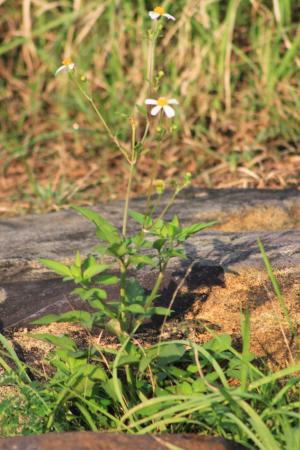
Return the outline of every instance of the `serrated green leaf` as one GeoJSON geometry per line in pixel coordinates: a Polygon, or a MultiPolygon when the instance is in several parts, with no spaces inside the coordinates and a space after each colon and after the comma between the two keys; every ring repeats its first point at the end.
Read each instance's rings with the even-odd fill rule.
{"type": "Polygon", "coordinates": [[[130,256],[128,260],[129,260],[130,264],[139,265],[149,265],[153,267],[155,267],[157,264],[155,260],[151,257],[146,255],[132,255],[134,256],[130,256]]]}
{"type": "Polygon", "coordinates": [[[220,353],[231,348],[232,340],[231,336],[228,334],[223,334],[215,336],[202,346],[207,350],[210,350],[217,353],[220,353]]]}
{"type": "Polygon", "coordinates": [[[71,277],[72,279],[72,274],[70,268],[64,264],[61,263],[53,260],[41,258],[40,260],[39,258],[39,262],[46,267],[58,274],[64,277],[71,277]]]}
{"type": "Polygon", "coordinates": [[[77,267],[79,266],[73,264],[73,265],[70,266],[70,270],[72,275],[72,278],[77,282],[83,281],[82,280],[81,267],[77,267]]]}
{"type": "Polygon", "coordinates": [[[175,226],[176,228],[180,227],[180,223],[178,218],[175,214],[170,223],[170,224],[175,226]]]}
{"type": "Polygon", "coordinates": [[[72,291],[73,294],[77,294],[82,300],[86,301],[90,299],[93,296],[101,300],[105,300],[107,297],[107,293],[103,289],[95,288],[87,289],[81,288],[77,288],[72,291]]]}
{"type": "Polygon", "coordinates": [[[110,266],[106,264],[94,264],[87,268],[83,273],[83,279],[85,280],[89,280],[95,276],[101,273],[109,268],[110,266]]]}
{"type": "Polygon", "coordinates": [[[143,306],[139,304],[132,304],[130,305],[125,307],[125,311],[128,311],[134,314],[144,314],[145,312],[145,310],[143,306]]]}
{"type": "Polygon", "coordinates": [[[151,218],[150,217],[135,211],[131,210],[129,210],[128,213],[128,215],[134,219],[137,222],[142,225],[143,225],[148,228],[151,227],[151,226],[153,222],[151,218]]]}
{"type": "Polygon", "coordinates": [[[143,301],[144,297],[144,290],[140,283],[134,278],[129,278],[127,282],[126,289],[126,299],[128,303],[140,303],[143,301]]]}
{"type": "Polygon", "coordinates": [[[157,239],[153,244],[153,248],[154,248],[159,252],[160,252],[162,248],[167,241],[167,239],[161,238],[162,239],[157,239]]]}
{"type": "Polygon", "coordinates": [[[137,222],[141,224],[144,224],[146,217],[145,215],[133,210],[129,209],[128,214],[131,217],[137,222]]]}
{"type": "Polygon", "coordinates": [[[165,344],[160,346],[157,359],[158,360],[158,364],[163,365],[167,365],[175,362],[180,360],[185,353],[186,351],[185,346],[182,344],[175,343],[171,343],[169,344],[165,344]]]}
{"type": "Polygon", "coordinates": [[[112,225],[105,219],[99,214],[89,209],[77,206],[72,207],[82,215],[95,224],[97,228],[96,235],[100,238],[112,244],[117,242],[121,239],[117,228],[112,225]]]}
{"type": "Polygon", "coordinates": [[[182,228],[176,235],[176,239],[179,241],[185,240],[187,239],[198,232],[207,228],[215,225],[218,224],[218,221],[213,221],[205,223],[195,224],[194,224],[190,226],[182,228]]]}
{"type": "MultiPolygon", "coordinates": [[[[115,385],[115,380],[112,378],[101,384],[101,385],[104,390],[113,401],[118,402],[118,396],[116,392],[115,385]]],[[[123,388],[121,380],[118,377],[117,382],[118,386],[117,386],[119,391],[122,392],[123,390],[123,388]]]]}
{"type": "Polygon", "coordinates": [[[127,242],[118,241],[120,242],[117,242],[108,247],[107,252],[112,255],[118,257],[116,258],[121,258],[125,255],[127,254],[128,250],[126,243],[127,242]]]}
{"type": "Polygon", "coordinates": [[[184,249],[168,248],[164,250],[162,254],[166,257],[171,258],[175,257],[182,258],[182,259],[186,258],[186,254],[184,249]]]}
{"type": "Polygon", "coordinates": [[[101,255],[104,255],[106,253],[107,247],[99,244],[99,245],[94,246],[93,248],[93,252],[95,252],[101,255]]]}
{"type": "Polygon", "coordinates": [[[107,285],[113,285],[118,283],[119,281],[119,277],[114,275],[106,274],[104,274],[97,277],[95,281],[100,284],[107,285]]]}
{"type": "Polygon", "coordinates": [[[176,384],[176,394],[188,395],[192,395],[193,391],[193,389],[189,382],[184,381],[184,382],[176,384]]]}
{"type": "Polygon", "coordinates": [[[138,248],[142,247],[145,242],[145,240],[144,233],[141,232],[132,237],[131,238],[132,243],[134,244],[136,248],[138,248]]]}
{"type": "Polygon", "coordinates": [[[63,322],[72,322],[84,324],[90,328],[92,326],[93,320],[93,316],[89,313],[87,311],[77,310],[73,310],[75,311],[71,311],[57,315],[53,314],[48,315],[36,320],[32,322],[34,324],[45,325],[56,322],[56,323],[63,322]]]}
{"type": "Polygon", "coordinates": [[[192,386],[193,392],[198,393],[206,392],[207,388],[207,386],[204,379],[203,378],[199,378],[194,381],[193,382],[192,386]]]}
{"type": "Polygon", "coordinates": [[[88,377],[93,380],[101,381],[105,381],[107,380],[107,376],[105,372],[101,367],[93,365],[94,364],[87,364],[79,369],[80,372],[84,377],[88,377]]]}

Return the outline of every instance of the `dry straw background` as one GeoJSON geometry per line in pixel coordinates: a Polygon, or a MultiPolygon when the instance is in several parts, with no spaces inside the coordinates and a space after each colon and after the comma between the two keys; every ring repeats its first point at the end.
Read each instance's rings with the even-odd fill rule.
{"type": "MultiPolygon", "coordinates": [[[[130,132],[129,121],[136,104],[142,105],[147,92],[145,73],[148,40],[146,30],[151,25],[148,13],[157,3],[151,1],[107,0],[0,0],[0,124],[0,215],[7,216],[32,212],[41,212],[65,207],[71,202],[89,203],[123,196],[127,175],[126,163],[107,139],[94,114],[65,76],[55,78],[53,74],[64,56],[71,55],[81,73],[85,75],[94,98],[120,139],[126,143],[130,132]]],[[[298,188],[300,171],[299,141],[300,129],[300,3],[296,0],[179,0],[161,2],[177,19],[175,23],[166,22],[164,32],[159,42],[155,69],[164,71],[159,94],[171,95],[180,101],[172,137],[165,142],[160,176],[171,182],[180,178],[184,171],[192,171],[194,185],[212,187],[298,188]]],[[[134,185],[135,194],[145,193],[150,168],[153,143],[148,142],[134,185]]],[[[139,120],[140,133],[144,124],[142,116],[139,120]]]]}

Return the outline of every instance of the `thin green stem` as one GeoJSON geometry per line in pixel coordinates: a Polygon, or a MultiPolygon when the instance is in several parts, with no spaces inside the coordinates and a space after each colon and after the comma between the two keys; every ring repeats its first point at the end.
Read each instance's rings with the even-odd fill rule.
{"type": "Polygon", "coordinates": [[[166,266],[166,264],[165,264],[159,273],[153,288],[150,294],[147,298],[145,304],[145,310],[147,310],[152,304],[159,290],[164,277],[166,266]]]}
{"type": "Polygon", "coordinates": [[[126,195],[124,209],[123,220],[122,233],[125,238],[126,235],[128,218],[128,213],[130,196],[132,183],[135,168],[135,164],[133,163],[130,164],[130,169],[129,178],[128,182],[126,195]]]}
{"type": "Polygon", "coordinates": [[[152,207],[150,211],[150,215],[152,218],[154,214],[157,209],[162,196],[163,192],[159,193],[157,193],[157,196],[153,203],[152,207]]]}
{"type": "MultiPolygon", "coordinates": [[[[127,271],[126,266],[123,261],[120,261],[120,301],[121,305],[124,304],[125,299],[126,295],[126,277],[127,271]]],[[[119,309],[118,319],[119,319],[121,326],[122,330],[124,331],[123,329],[125,325],[126,320],[125,313],[122,309],[119,309]]]]}
{"type": "Polygon", "coordinates": [[[149,213],[150,209],[151,199],[153,192],[153,185],[158,173],[158,167],[161,156],[161,141],[159,141],[157,145],[155,154],[154,163],[153,169],[151,175],[150,182],[147,194],[146,208],[146,212],[145,215],[147,216],[149,213]]]}
{"type": "Polygon", "coordinates": [[[161,144],[160,142],[157,146],[155,156],[153,169],[151,175],[150,182],[147,194],[146,211],[146,215],[148,215],[150,208],[150,204],[153,191],[153,185],[158,173],[158,166],[160,158],[161,152],[161,144]]]}
{"type": "Polygon", "coordinates": [[[130,160],[127,153],[126,149],[123,148],[118,139],[113,133],[99,110],[92,97],[89,96],[84,90],[76,78],[72,77],[72,79],[82,94],[87,100],[91,105],[96,114],[100,120],[107,133],[110,138],[120,151],[130,164],[130,160]]]}
{"type": "Polygon", "coordinates": [[[132,183],[133,178],[135,169],[135,166],[137,161],[135,149],[136,129],[136,125],[134,120],[133,118],[131,122],[132,130],[131,152],[131,159],[130,166],[129,179],[128,181],[124,207],[123,220],[122,233],[124,237],[126,236],[128,217],[129,202],[130,198],[132,183]]]}
{"type": "Polygon", "coordinates": [[[150,126],[150,122],[147,116],[147,121],[144,133],[142,138],[140,142],[143,145],[146,138],[148,134],[150,126]]]}
{"type": "Polygon", "coordinates": [[[180,191],[177,189],[176,189],[173,194],[171,198],[165,207],[155,221],[155,223],[157,222],[164,217],[167,212],[174,202],[176,197],[180,191]]]}
{"type": "MultiPolygon", "coordinates": [[[[155,68],[155,51],[157,40],[160,30],[160,25],[156,22],[153,29],[149,33],[149,45],[147,59],[147,80],[149,84],[148,87],[148,97],[151,98],[153,90],[154,66],[155,68]]],[[[147,121],[145,129],[142,137],[140,142],[142,146],[148,134],[150,128],[150,124],[149,115],[147,115],[147,121]]]]}
{"type": "Polygon", "coordinates": [[[150,42],[148,51],[147,70],[147,79],[149,84],[149,88],[148,91],[150,97],[152,95],[153,85],[154,70],[155,62],[155,49],[158,36],[159,32],[159,26],[158,22],[155,22],[154,27],[149,33],[150,35],[150,42]]]}

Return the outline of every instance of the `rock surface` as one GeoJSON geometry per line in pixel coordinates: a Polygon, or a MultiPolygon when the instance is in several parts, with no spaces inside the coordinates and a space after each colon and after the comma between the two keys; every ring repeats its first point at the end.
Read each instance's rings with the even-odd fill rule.
{"type": "MultiPolygon", "coordinates": [[[[286,347],[282,343],[282,332],[289,340],[291,336],[289,328],[283,316],[267,276],[257,244],[257,236],[261,238],[275,273],[282,287],[287,307],[296,327],[300,324],[300,191],[214,190],[210,191],[188,190],[179,197],[170,211],[169,217],[176,213],[184,224],[217,219],[221,222],[216,228],[203,231],[186,243],[188,261],[182,262],[174,260],[170,265],[161,299],[166,305],[192,262],[193,266],[184,286],[177,296],[173,308],[180,320],[190,321],[190,334],[200,340],[206,336],[193,325],[195,321],[202,321],[217,330],[238,336],[240,328],[240,310],[250,308],[252,321],[252,344],[254,352],[275,354],[285,352],[286,347]]],[[[34,318],[50,312],[58,312],[77,307],[79,301],[71,296],[72,284],[63,282],[40,265],[38,261],[39,257],[70,261],[77,250],[86,255],[97,242],[93,225],[73,211],[68,210],[55,213],[0,221],[0,318],[4,327],[27,324],[34,318]]],[[[116,202],[108,205],[95,208],[117,225],[121,224],[122,202],[116,202]]],[[[138,275],[145,287],[150,287],[154,276],[152,272],[143,271],[138,275]]],[[[144,199],[136,199],[131,202],[131,209],[142,210],[144,199]]]]}
{"type": "Polygon", "coordinates": [[[111,433],[100,433],[84,432],[82,433],[52,433],[40,436],[17,437],[8,439],[0,440],[0,450],[100,450],[166,450],[172,448],[171,445],[175,446],[179,450],[243,450],[244,446],[219,438],[199,436],[190,434],[186,435],[163,435],[159,436],[149,435],[142,436],[111,433]]]}

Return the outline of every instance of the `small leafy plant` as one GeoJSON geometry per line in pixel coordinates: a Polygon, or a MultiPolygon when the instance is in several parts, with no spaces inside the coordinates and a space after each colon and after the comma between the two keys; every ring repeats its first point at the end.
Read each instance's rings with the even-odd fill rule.
{"type": "Polygon", "coordinates": [[[74,311],[56,316],[52,315],[35,322],[44,324],[56,321],[72,321],[80,323],[90,330],[94,326],[104,327],[116,336],[122,344],[137,331],[146,319],[150,319],[154,315],[170,315],[170,309],[155,305],[169,261],[173,258],[185,258],[185,253],[182,244],[192,235],[214,224],[214,222],[195,224],[183,227],[176,215],[172,220],[165,220],[165,216],[178,193],[190,183],[191,175],[186,173],[181,184],[176,186],[169,204],[158,214],[159,200],[165,189],[165,183],[157,178],[161,156],[161,143],[169,130],[167,121],[175,116],[174,105],[179,105],[175,98],[168,99],[163,95],[153,99],[161,88],[161,71],[156,75],[154,68],[156,43],[163,30],[163,19],[175,21],[175,17],[165,12],[164,8],[159,6],[149,13],[153,25],[148,32],[149,49],[148,53],[147,74],[149,98],[145,99],[145,105],[150,105],[150,112],[141,107],[136,108],[145,124],[144,131],[139,130],[136,111],[129,121],[131,128],[131,140],[130,149],[120,142],[105,120],[102,113],[97,107],[86,86],[86,78],[78,72],[77,67],[70,58],[66,58],[57,70],[56,75],[66,72],[83,97],[90,103],[112,143],[123,155],[129,167],[129,178],[124,207],[123,221],[121,230],[107,221],[99,214],[83,207],[75,207],[76,211],[94,224],[100,243],[88,257],[84,258],[77,254],[73,264],[67,265],[47,259],[41,259],[42,264],[62,276],[66,281],[73,280],[78,286],[74,292],[94,310],[94,312],[74,311]],[[157,146],[144,214],[129,209],[132,182],[141,156],[146,149],[146,140],[153,128],[157,146]],[[156,279],[150,292],[146,292],[140,284],[136,275],[128,276],[129,271],[134,274],[146,268],[156,272],[156,279]],[[119,294],[117,299],[108,302],[106,288],[111,285],[119,285],[119,294]],[[127,226],[129,215],[137,224],[135,233],[128,235],[127,226]],[[103,257],[110,258],[112,263],[103,262],[103,257]],[[155,189],[157,198],[152,198],[155,189]]]}

